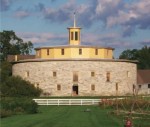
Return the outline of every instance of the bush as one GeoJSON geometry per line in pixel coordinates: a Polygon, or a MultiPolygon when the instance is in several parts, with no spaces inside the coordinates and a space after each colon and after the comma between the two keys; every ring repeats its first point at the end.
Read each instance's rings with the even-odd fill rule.
{"type": "Polygon", "coordinates": [[[3,118],[7,117],[12,115],[12,111],[11,110],[7,110],[3,109],[1,110],[0,111],[0,117],[3,118]]]}
{"type": "Polygon", "coordinates": [[[33,101],[27,100],[25,100],[22,105],[23,105],[23,109],[24,109],[26,113],[33,114],[38,112],[38,109],[37,111],[38,107],[38,106],[36,102],[32,100],[33,101]]]}
{"type": "Polygon", "coordinates": [[[1,112],[2,110],[1,115],[2,118],[12,115],[17,114],[22,114],[26,113],[29,114],[33,114],[38,112],[38,107],[37,103],[35,103],[32,99],[24,98],[2,98],[1,101],[1,112]]]}
{"type": "Polygon", "coordinates": [[[33,87],[35,86],[29,82],[24,80],[20,77],[16,76],[18,77],[13,76],[11,77],[9,77],[6,81],[1,84],[1,95],[4,97],[35,97],[40,96],[41,90],[37,88],[33,87]]]}
{"type": "Polygon", "coordinates": [[[109,108],[117,109],[115,108],[117,107],[119,109],[131,110],[133,107],[133,110],[144,110],[142,111],[146,110],[150,110],[149,103],[149,101],[147,100],[142,99],[138,98],[137,99],[127,98],[129,99],[115,100],[108,100],[106,99],[104,100],[100,103],[99,104],[100,107],[109,108]]]}
{"type": "Polygon", "coordinates": [[[10,63],[6,61],[2,61],[4,62],[0,62],[0,66],[1,64],[0,68],[0,72],[1,82],[2,82],[6,81],[8,77],[12,75],[12,67],[11,63],[10,63]]]}

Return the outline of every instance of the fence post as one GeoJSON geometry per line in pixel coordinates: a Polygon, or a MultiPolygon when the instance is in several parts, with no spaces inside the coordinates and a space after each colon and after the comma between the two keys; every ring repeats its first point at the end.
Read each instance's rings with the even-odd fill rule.
{"type": "Polygon", "coordinates": [[[47,106],[48,104],[48,99],[47,101],[47,106]]]}
{"type": "Polygon", "coordinates": [[[94,106],[94,100],[93,98],[92,103],[94,106]]]}
{"type": "Polygon", "coordinates": [[[58,107],[59,105],[59,98],[58,100],[58,107]]]}

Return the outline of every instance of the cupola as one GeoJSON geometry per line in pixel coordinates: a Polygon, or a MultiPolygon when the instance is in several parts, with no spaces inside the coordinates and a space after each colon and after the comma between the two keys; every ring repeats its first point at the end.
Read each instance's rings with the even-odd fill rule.
{"type": "Polygon", "coordinates": [[[68,29],[69,31],[69,44],[72,45],[80,45],[81,37],[80,35],[81,33],[80,34],[81,28],[76,26],[76,16],[75,18],[76,14],[75,12],[74,14],[74,23],[73,27],[69,27],[68,29]]]}

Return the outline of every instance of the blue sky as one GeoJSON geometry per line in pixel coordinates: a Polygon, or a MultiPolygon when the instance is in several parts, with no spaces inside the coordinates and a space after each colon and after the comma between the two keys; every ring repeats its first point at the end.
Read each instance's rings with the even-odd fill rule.
{"type": "Polygon", "coordinates": [[[12,30],[20,37],[25,41],[32,41],[34,47],[56,45],[61,45],[68,44],[68,34],[67,27],[73,26],[73,14],[75,10],[76,12],[77,26],[82,27],[82,40],[81,45],[90,45],[107,46],[115,48],[114,56],[118,57],[123,50],[128,49],[140,48],[146,45],[150,47],[150,0],[0,0],[1,2],[0,14],[1,24],[0,31],[7,30],[12,30]]]}

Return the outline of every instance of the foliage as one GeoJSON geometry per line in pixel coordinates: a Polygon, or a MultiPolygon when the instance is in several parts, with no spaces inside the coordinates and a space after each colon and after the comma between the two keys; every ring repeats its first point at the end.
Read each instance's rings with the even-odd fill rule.
{"type": "Polygon", "coordinates": [[[13,76],[11,77],[10,77],[3,83],[1,83],[1,92],[2,96],[11,97],[32,97],[39,96],[41,92],[41,90],[37,88],[35,88],[33,84],[32,84],[28,81],[23,80],[22,78],[17,76],[18,77],[13,76]]]}
{"type": "Polygon", "coordinates": [[[26,96],[30,97],[35,96],[33,97],[37,96],[36,97],[40,95],[41,91],[40,89],[34,87],[34,85],[29,82],[24,80],[20,77],[11,76],[12,70],[12,66],[9,62],[5,61],[4,60],[1,64],[0,72],[1,82],[0,81],[1,96],[18,97],[28,97],[26,96]]]}
{"type": "Polygon", "coordinates": [[[6,60],[8,54],[9,55],[25,54],[29,54],[32,50],[33,46],[32,42],[28,41],[29,42],[23,42],[23,40],[16,35],[14,31],[2,31],[4,32],[0,32],[0,38],[1,38],[0,42],[1,56],[1,60],[6,60]]]}
{"type": "Polygon", "coordinates": [[[35,103],[32,99],[28,98],[2,98],[1,101],[1,111],[0,113],[2,118],[10,116],[16,114],[22,114],[26,113],[29,114],[33,114],[38,112],[38,107],[37,103],[35,103]]]}
{"type": "Polygon", "coordinates": [[[141,98],[137,97],[139,98],[127,98],[115,100],[107,99],[103,99],[102,102],[99,103],[99,106],[103,108],[108,108],[115,109],[117,108],[121,110],[131,111],[131,109],[135,111],[137,110],[138,111],[150,111],[150,106],[149,108],[150,103],[149,105],[149,100],[148,100],[141,98]]]}
{"type": "Polygon", "coordinates": [[[3,109],[1,109],[0,112],[0,118],[3,118],[8,117],[12,115],[12,111],[3,109]]]}
{"type": "Polygon", "coordinates": [[[150,47],[144,46],[146,47],[142,47],[144,48],[137,50],[139,49],[135,49],[131,50],[130,49],[123,51],[119,57],[121,59],[136,60],[138,60],[137,66],[138,64],[138,69],[150,69],[150,47]]]}
{"type": "Polygon", "coordinates": [[[2,82],[6,81],[8,77],[12,75],[12,66],[9,62],[5,61],[4,60],[1,64],[0,62],[0,72],[1,82],[2,82]]]}

